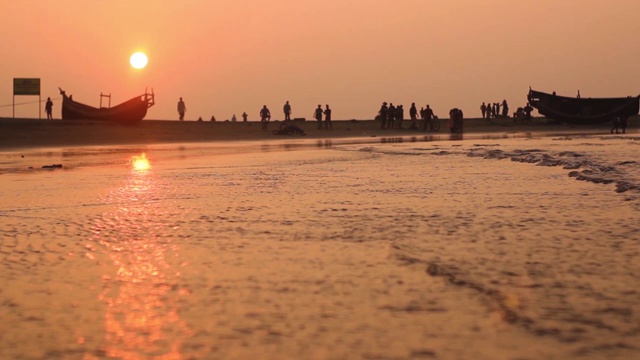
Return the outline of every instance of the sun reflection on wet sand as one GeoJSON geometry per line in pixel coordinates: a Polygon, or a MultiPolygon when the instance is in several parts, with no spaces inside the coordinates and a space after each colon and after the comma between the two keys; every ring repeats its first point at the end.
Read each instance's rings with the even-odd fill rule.
{"type": "MultiPolygon", "coordinates": [[[[107,305],[104,317],[105,339],[97,357],[127,359],[182,359],[181,347],[190,330],[178,313],[180,297],[188,296],[189,292],[180,288],[180,266],[177,259],[179,247],[173,244],[167,230],[172,227],[165,222],[167,218],[166,211],[156,200],[166,189],[150,170],[149,160],[143,154],[132,158],[130,175],[122,185],[111,190],[106,196],[106,203],[116,204],[116,208],[98,219],[92,229],[95,239],[103,246],[114,266],[108,266],[109,272],[102,276],[103,289],[98,298],[107,305]]],[[[85,354],[86,359],[96,358],[94,354],[85,354]]]]}

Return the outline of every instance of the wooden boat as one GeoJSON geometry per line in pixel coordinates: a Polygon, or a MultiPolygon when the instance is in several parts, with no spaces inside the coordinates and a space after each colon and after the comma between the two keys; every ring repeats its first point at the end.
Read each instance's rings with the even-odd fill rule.
{"type": "Polygon", "coordinates": [[[153,92],[149,93],[145,93],[113,107],[103,108],[97,108],[74,101],[71,96],[67,96],[64,90],[60,89],[60,92],[63,97],[62,108],[62,120],[97,120],[114,122],[126,124],[132,124],[140,122],[146,115],[147,109],[155,104],[155,100],[153,92]]]}
{"type": "Polygon", "coordinates": [[[639,111],[640,103],[640,96],[633,97],[607,98],[587,98],[558,96],[554,93],[550,94],[530,89],[528,96],[528,100],[530,105],[538,110],[538,112],[546,117],[572,124],[594,124],[606,122],[611,122],[614,118],[618,117],[622,119],[637,115],[639,111]]]}

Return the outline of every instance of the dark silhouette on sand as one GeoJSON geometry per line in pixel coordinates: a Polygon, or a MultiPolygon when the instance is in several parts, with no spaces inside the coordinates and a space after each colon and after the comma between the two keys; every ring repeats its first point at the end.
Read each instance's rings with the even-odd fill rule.
{"type": "Polygon", "coordinates": [[[322,129],[322,121],[323,111],[320,104],[314,111],[314,117],[316,120],[318,125],[318,129],[322,129]]]}
{"type": "Polygon", "coordinates": [[[186,106],[182,98],[181,96],[177,105],[177,110],[179,114],[179,120],[183,122],[184,118],[186,110],[186,106]]]}
{"type": "Polygon", "coordinates": [[[325,129],[328,130],[332,130],[331,114],[332,110],[330,109],[328,104],[327,103],[326,108],[324,111],[325,119],[325,129]]]}
{"type": "Polygon", "coordinates": [[[53,103],[50,98],[49,96],[45,105],[45,109],[47,117],[47,119],[53,119],[52,114],[53,103]]]}
{"type": "Polygon", "coordinates": [[[385,103],[384,101],[378,113],[378,117],[381,121],[381,128],[383,129],[386,127],[387,123],[387,117],[388,109],[386,101],[385,103]]]}
{"type": "Polygon", "coordinates": [[[268,122],[270,121],[271,115],[269,110],[265,104],[261,110],[260,109],[260,114],[262,130],[266,131],[267,129],[268,122]]]}
{"type": "Polygon", "coordinates": [[[290,118],[291,112],[291,107],[288,100],[287,102],[286,100],[285,106],[284,104],[283,109],[285,117],[285,121],[291,120],[291,116],[290,118]]]}
{"type": "Polygon", "coordinates": [[[452,108],[449,113],[450,117],[450,132],[453,133],[462,133],[463,131],[463,111],[457,108],[452,108]]]}

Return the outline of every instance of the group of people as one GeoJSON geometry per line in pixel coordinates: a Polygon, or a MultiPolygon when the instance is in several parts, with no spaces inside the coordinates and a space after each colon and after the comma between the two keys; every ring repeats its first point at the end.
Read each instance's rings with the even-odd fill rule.
{"type": "MultiPolygon", "coordinates": [[[[381,129],[403,129],[404,115],[404,109],[402,104],[395,106],[391,103],[383,102],[376,117],[377,120],[381,121],[381,129]]],[[[427,103],[426,107],[421,107],[420,111],[418,111],[414,101],[409,110],[409,114],[411,122],[409,129],[412,130],[428,130],[431,124],[431,120],[436,118],[433,111],[427,103]],[[420,124],[418,121],[418,115],[420,118],[420,124]]]]}
{"type": "Polygon", "coordinates": [[[316,120],[319,131],[323,129],[323,114],[324,116],[324,130],[332,130],[331,114],[332,110],[330,108],[328,104],[327,104],[325,109],[323,110],[321,105],[319,104],[315,110],[313,115],[316,120]]]}
{"type": "Polygon", "coordinates": [[[489,102],[487,103],[483,102],[480,108],[483,119],[498,118],[498,117],[507,118],[509,113],[509,107],[506,99],[502,101],[502,103],[498,102],[494,103],[489,102]]]}
{"type": "Polygon", "coordinates": [[[531,116],[533,109],[533,107],[528,103],[523,107],[518,107],[516,111],[513,115],[513,121],[515,124],[518,120],[522,120],[523,123],[530,123],[532,118],[531,116]]]}

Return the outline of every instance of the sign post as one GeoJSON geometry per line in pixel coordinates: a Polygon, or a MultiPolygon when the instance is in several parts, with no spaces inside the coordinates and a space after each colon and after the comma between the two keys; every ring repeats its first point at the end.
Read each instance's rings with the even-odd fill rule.
{"type": "Polygon", "coordinates": [[[38,95],[39,97],[39,118],[41,118],[41,99],[40,82],[40,78],[13,78],[13,118],[15,118],[15,95],[23,95],[27,96],[38,95]]]}

